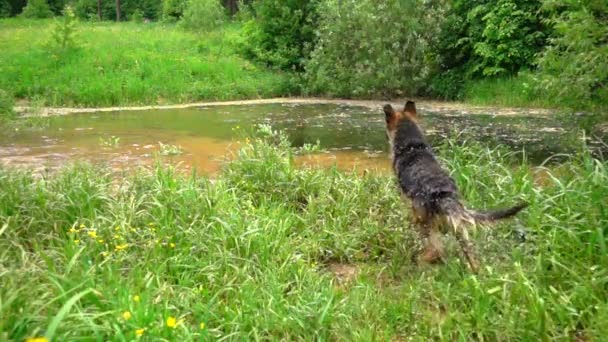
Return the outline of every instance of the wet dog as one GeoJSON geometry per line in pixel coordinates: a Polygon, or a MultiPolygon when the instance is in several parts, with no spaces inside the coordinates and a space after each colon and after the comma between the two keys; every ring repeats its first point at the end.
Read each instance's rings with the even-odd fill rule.
{"type": "Polygon", "coordinates": [[[387,136],[389,141],[393,167],[401,193],[411,201],[412,209],[412,223],[416,226],[423,241],[423,249],[418,257],[421,262],[435,263],[441,261],[443,254],[442,234],[443,228],[447,228],[456,236],[468,265],[473,272],[478,273],[480,265],[468,234],[467,226],[471,226],[481,222],[490,222],[513,216],[526,207],[526,203],[519,204],[511,208],[486,211],[482,212],[465,208],[462,204],[458,189],[454,181],[441,166],[436,158],[419,125],[415,103],[408,100],[403,111],[396,111],[388,104],[384,106],[387,136]]]}

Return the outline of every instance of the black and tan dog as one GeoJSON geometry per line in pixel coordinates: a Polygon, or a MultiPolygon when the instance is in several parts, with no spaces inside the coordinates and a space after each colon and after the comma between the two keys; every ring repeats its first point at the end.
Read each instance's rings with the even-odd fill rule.
{"type": "Polygon", "coordinates": [[[461,201],[457,186],[452,178],[443,170],[433,153],[431,147],[426,141],[421,129],[418,124],[418,118],[414,102],[408,101],[403,111],[396,111],[388,104],[384,106],[388,139],[390,144],[393,166],[402,194],[411,200],[412,208],[412,223],[417,226],[425,247],[419,257],[422,261],[432,263],[441,261],[443,252],[442,237],[443,227],[449,228],[456,236],[470,269],[474,272],[478,272],[480,265],[474,253],[472,244],[468,236],[467,225],[474,225],[479,222],[489,222],[512,216],[528,205],[523,203],[508,209],[502,209],[483,212],[471,210],[464,207],[461,201]]]}

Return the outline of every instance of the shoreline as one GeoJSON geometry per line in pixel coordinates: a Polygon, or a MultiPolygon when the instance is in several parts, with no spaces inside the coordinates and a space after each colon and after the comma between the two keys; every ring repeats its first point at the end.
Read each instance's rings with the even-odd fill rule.
{"type": "MultiPolygon", "coordinates": [[[[196,102],[180,104],[166,105],[131,106],[99,107],[46,107],[38,108],[27,106],[16,106],[15,110],[22,117],[45,116],[60,116],[74,114],[107,112],[130,111],[183,109],[201,107],[270,104],[329,104],[358,106],[381,110],[384,104],[389,103],[396,107],[402,106],[406,100],[364,100],[334,99],[307,97],[288,97],[286,98],[276,98],[243,100],[196,102]]],[[[459,102],[447,102],[432,100],[414,99],[419,110],[446,113],[454,115],[481,114],[500,115],[547,115],[551,113],[550,109],[534,108],[523,108],[469,105],[459,102]]]]}

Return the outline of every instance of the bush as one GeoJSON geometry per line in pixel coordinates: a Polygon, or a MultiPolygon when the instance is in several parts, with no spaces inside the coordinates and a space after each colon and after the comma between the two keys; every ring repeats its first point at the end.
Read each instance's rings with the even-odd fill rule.
{"type": "Polygon", "coordinates": [[[137,9],[131,14],[130,19],[132,21],[138,23],[140,23],[144,21],[144,15],[142,11],[138,9],[137,9]]]}
{"type": "Polygon", "coordinates": [[[0,90],[0,123],[10,120],[14,119],[15,115],[14,108],[14,98],[7,92],[1,89],[0,90]]]}
{"type": "Polygon", "coordinates": [[[11,8],[10,3],[6,0],[0,0],[0,18],[4,18],[12,16],[11,15],[11,8]]]}
{"type": "Polygon", "coordinates": [[[570,103],[578,106],[585,102],[608,103],[608,26],[605,21],[608,16],[608,3],[604,1],[595,1],[545,0],[542,8],[551,16],[549,23],[553,26],[555,33],[551,39],[548,47],[537,61],[540,69],[540,78],[539,87],[548,92],[557,103],[570,103]]]}
{"type": "Polygon", "coordinates": [[[75,47],[76,43],[75,41],[76,21],[76,17],[73,10],[70,6],[66,6],[63,12],[63,16],[61,18],[56,24],[52,35],[55,42],[58,47],[63,50],[67,48],[75,47]]]}
{"type": "Polygon", "coordinates": [[[367,96],[415,94],[420,90],[432,69],[432,61],[428,59],[430,42],[436,34],[437,19],[441,10],[430,6],[421,0],[400,1],[396,0],[385,1],[379,6],[376,1],[368,0],[359,1],[351,0],[331,0],[324,3],[319,10],[321,14],[318,36],[319,40],[310,60],[306,65],[306,78],[307,88],[310,92],[327,94],[333,96],[367,96]]]}
{"type": "Polygon", "coordinates": [[[428,90],[434,95],[449,99],[460,98],[463,92],[463,87],[467,80],[483,77],[502,77],[516,75],[518,71],[533,68],[534,56],[544,47],[546,40],[546,28],[542,23],[542,17],[539,13],[540,2],[533,0],[478,0],[474,1],[456,0],[448,7],[438,38],[434,42],[433,50],[438,68],[428,90]]]}
{"type": "Polygon", "coordinates": [[[252,8],[254,19],[246,23],[245,28],[246,41],[244,49],[248,57],[259,60],[269,65],[288,70],[295,70],[302,71],[305,62],[314,46],[315,36],[314,31],[318,21],[317,7],[319,0],[260,0],[253,3],[252,8]]]}
{"type": "Polygon", "coordinates": [[[48,3],[46,0],[29,0],[21,15],[26,18],[31,18],[40,19],[53,17],[53,12],[52,12],[48,3]]]}
{"type": "Polygon", "coordinates": [[[192,31],[209,31],[221,25],[225,21],[226,17],[224,9],[217,0],[189,0],[183,13],[183,16],[179,24],[185,29],[192,31]]]}
{"type": "Polygon", "coordinates": [[[162,7],[162,20],[170,22],[174,22],[178,21],[182,17],[188,2],[187,0],[163,0],[162,7]]]}

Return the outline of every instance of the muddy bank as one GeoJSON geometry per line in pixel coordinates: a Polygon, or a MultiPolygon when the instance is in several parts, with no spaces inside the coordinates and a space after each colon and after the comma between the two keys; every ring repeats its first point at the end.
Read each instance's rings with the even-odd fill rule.
{"type": "MultiPolygon", "coordinates": [[[[261,99],[214,102],[201,102],[171,105],[162,105],[140,106],[83,108],[53,107],[34,108],[26,106],[18,106],[14,109],[23,116],[30,116],[35,115],[50,116],[65,115],[81,113],[153,110],[180,109],[217,106],[249,105],[260,104],[332,104],[367,107],[367,108],[380,110],[384,104],[389,103],[396,107],[402,106],[406,99],[400,99],[388,101],[382,100],[359,100],[337,99],[311,98],[273,98],[269,99],[261,99]]],[[[454,115],[486,114],[495,115],[548,115],[552,111],[545,109],[476,106],[455,102],[434,101],[419,99],[414,99],[417,103],[417,107],[423,111],[429,111],[454,115]]]]}

